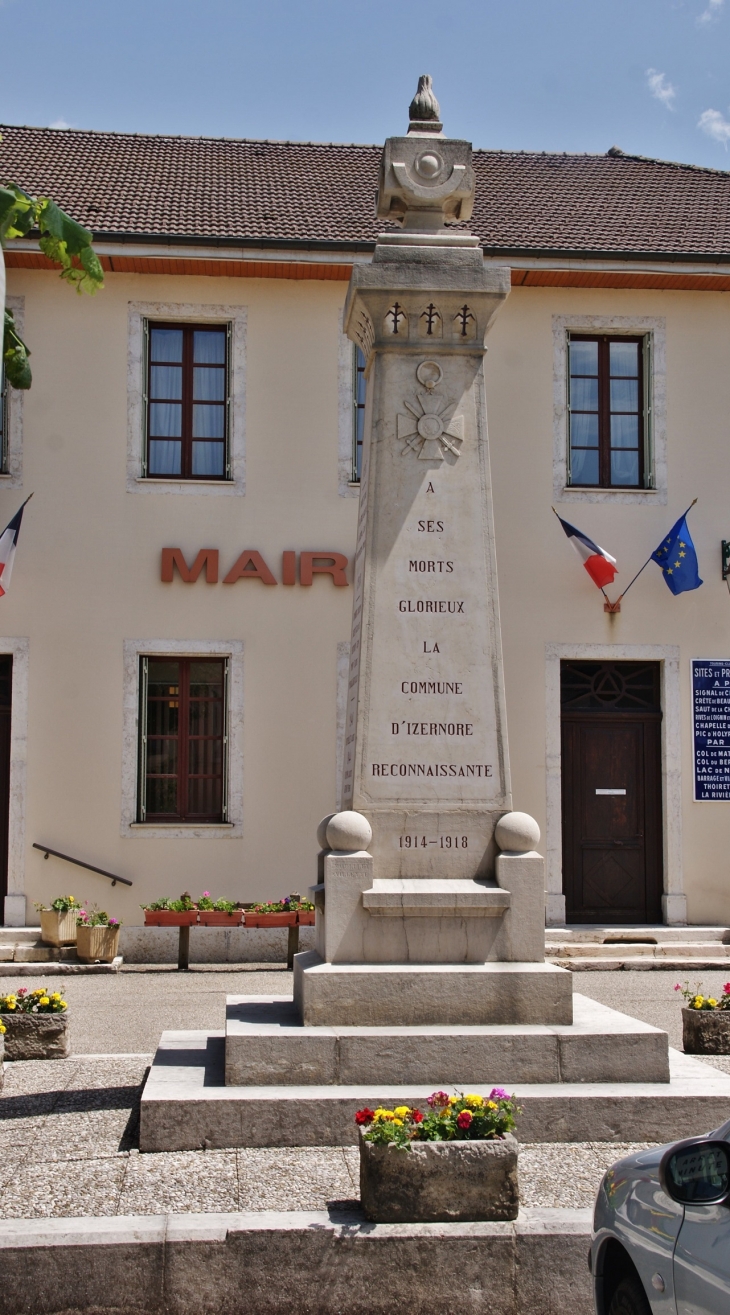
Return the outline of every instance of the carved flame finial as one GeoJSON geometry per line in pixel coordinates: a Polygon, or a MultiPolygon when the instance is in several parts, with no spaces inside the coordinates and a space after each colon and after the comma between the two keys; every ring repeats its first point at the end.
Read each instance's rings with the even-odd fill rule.
{"type": "Polygon", "coordinates": [[[426,124],[438,131],[441,127],[440,120],[440,107],[432,88],[432,75],[424,74],[419,77],[417,91],[409,107],[409,119],[414,128],[423,131],[426,124]]]}

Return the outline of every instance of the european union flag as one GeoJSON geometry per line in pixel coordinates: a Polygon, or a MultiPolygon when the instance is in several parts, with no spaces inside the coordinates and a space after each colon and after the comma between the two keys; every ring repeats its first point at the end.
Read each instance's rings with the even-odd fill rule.
{"type": "Polygon", "coordinates": [[[676,522],[665,539],[650,557],[660,566],[666,583],[674,595],[698,588],[703,582],[698,573],[698,564],[696,551],[686,523],[686,513],[676,522]]]}

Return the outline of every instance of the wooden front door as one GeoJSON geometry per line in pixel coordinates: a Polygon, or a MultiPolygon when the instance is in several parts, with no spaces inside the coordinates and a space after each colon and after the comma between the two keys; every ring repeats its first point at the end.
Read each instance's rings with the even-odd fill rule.
{"type": "Polygon", "coordinates": [[[623,924],[661,922],[662,866],[661,725],[659,663],[586,662],[562,662],[561,667],[563,871],[567,922],[623,924]]]}
{"type": "Polygon", "coordinates": [[[10,774],[11,706],[12,678],[12,655],[0,655],[0,925],[2,921],[4,900],[7,890],[9,821],[10,774]]]}

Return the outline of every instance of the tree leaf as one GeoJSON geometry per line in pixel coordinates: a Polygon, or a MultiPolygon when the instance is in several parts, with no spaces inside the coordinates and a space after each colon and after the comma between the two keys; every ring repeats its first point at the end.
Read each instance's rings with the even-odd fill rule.
{"type": "Polygon", "coordinates": [[[4,315],[3,359],[6,380],[17,390],[26,390],[30,388],[32,381],[32,374],[28,359],[30,352],[18,334],[14,321],[13,312],[6,307],[4,315]]]}

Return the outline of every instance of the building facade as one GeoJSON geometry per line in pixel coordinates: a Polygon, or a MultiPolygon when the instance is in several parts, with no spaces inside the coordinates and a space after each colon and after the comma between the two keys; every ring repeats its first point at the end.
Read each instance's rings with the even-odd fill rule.
{"type": "MultiPolygon", "coordinates": [[[[314,881],[317,822],[339,804],[366,360],[342,334],[342,310],[352,265],[369,259],[379,226],[373,215],[378,148],[144,137],[3,127],[0,176],[54,199],[95,233],[107,284],[95,298],[73,297],[29,238],[7,249],[8,300],[32,352],[33,388],[4,394],[0,520],[4,526],[30,492],[11,587],[0,601],[0,826],[7,925],[32,922],[32,905],[70,889],[135,925],[142,901],[206,889],[238,901],[277,897],[314,881]],[[43,857],[45,845],[134,882],[109,892],[104,878],[43,857]]],[[[721,545],[730,530],[724,495],[730,481],[730,316],[730,175],[625,156],[614,148],[604,157],[474,152],[478,199],[472,224],[489,262],[511,268],[512,289],[489,334],[487,397],[513,803],[539,820],[548,867],[548,922],[730,923],[730,772],[722,691],[730,680],[730,598],[723,580],[721,545]],[[560,529],[551,508],[618,558],[619,574],[605,593],[614,601],[695,497],[689,524],[704,585],[675,597],[653,561],[611,612],[560,529]]],[[[445,331],[436,305],[406,330],[427,340],[445,331]]],[[[437,529],[412,568],[440,570],[437,529]]]]}

